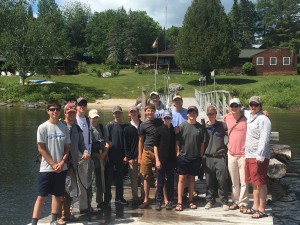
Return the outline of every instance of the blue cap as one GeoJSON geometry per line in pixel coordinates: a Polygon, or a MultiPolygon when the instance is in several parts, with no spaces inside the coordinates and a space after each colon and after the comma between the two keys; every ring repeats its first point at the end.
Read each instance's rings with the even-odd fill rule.
{"type": "Polygon", "coordinates": [[[162,118],[171,118],[172,120],[173,116],[172,118],[172,113],[170,111],[166,110],[163,112],[162,118]]]}

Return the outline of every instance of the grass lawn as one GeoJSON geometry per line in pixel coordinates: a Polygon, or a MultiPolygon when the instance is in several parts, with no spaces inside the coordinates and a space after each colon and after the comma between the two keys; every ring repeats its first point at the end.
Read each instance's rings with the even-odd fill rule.
{"type": "MultiPolygon", "coordinates": [[[[73,95],[71,96],[77,96],[81,95],[85,96],[91,100],[101,98],[104,94],[108,95],[112,98],[129,98],[136,99],[141,93],[142,87],[146,89],[148,93],[154,89],[154,74],[149,72],[147,73],[139,74],[129,69],[125,69],[120,71],[119,75],[113,78],[107,78],[97,77],[94,73],[76,75],[52,76],[48,80],[58,82],[50,91],[57,92],[58,96],[64,94],[64,87],[69,87],[73,95]]],[[[232,96],[239,97],[245,105],[249,96],[256,95],[261,96],[265,101],[267,105],[281,108],[300,107],[300,75],[286,76],[247,76],[237,75],[233,76],[227,75],[216,75],[216,90],[227,90],[231,92],[232,96]]],[[[199,76],[194,74],[193,75],[181,74],[170,74],[169,83],[179,83],[185,88],[178,93],[186,97],[193,97],[195,89],[204,91],[204,87],[199,87],[199,76]]],[[[11,86],[15,86],[14,93],[23,87],[17,87],[19,77],[0,77],[0,87],[11,86]]],[[[157,90],[162,93],[164,89],[164,76],[161,74],[157,76],[157,90]]],[[[36,89],[27,86],[20,95],[32,94],[36,89]]],[[[33,79],[48,79],[44,77],[35,76],[26,79],[26,81],[33,79]]],[[[210,84],[206,86],[205,90],[210,91],[214,89],[214,85],[210,84]]],[[[0,97],[3,101],[8,98],[0,93],[0,97]]],[[[37,90],[36,91],[44,92],[46,90],[37,90]]]]}

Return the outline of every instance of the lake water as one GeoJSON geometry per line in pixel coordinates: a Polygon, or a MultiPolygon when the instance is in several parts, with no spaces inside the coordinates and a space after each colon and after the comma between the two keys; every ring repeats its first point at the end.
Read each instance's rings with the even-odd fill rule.
{"type": "MultiPolygon", "coordinates": [[[[39,164],[35,162],[37,153],[36,132],[38,125],[48,119],[47,114],[43,111],[34,109],[12,108],[6,108],[4,107],[0,109],[0,169],[0,224],[11,224],[20,225],[30,223],[33,208],[36,198],[38,185],[37,180],[39,164]]],[[[273,113],[269,116],[272,122],[272,130],[280,132],[280,144],[287,144],[291,146],[293,158],[289,166],[289,171],[292,172],[300,173],[300,113],[273,113]]],[[[296,216],[300,207],[300,177],[286,177],[280,181],[287,185],[288,195],[283,196],[277,201],[273,203],[273,210],[276,214],[274,221],[275,224],[299,224],[300,220],[300,216],[296,216]],[[281,210],[287,206],[290,210],[281,210]]],[[[106,112],[101,114],[101,122],[105,124],[112,119],[111,112],[106,112]]],[[[50,196],[44,208],[44,215],[49,215],[50,211],[50,196]]],[[[126,116],[124,112],[125,121],[126,116]]]]}

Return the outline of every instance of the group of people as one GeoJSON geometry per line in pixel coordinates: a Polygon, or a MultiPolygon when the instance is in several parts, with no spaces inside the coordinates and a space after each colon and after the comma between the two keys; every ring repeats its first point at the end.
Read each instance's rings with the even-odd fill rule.
{"type": "Polygon", "coordinates": [[[254,96],[249,99],[249,110],[242,110],[240,100],[236,98],[231,99],[229,113],[224,117],[224,121],[217,121],[217,108],[212,105],[208,106],[206,112],[208,119],[206,123],[197,121],[198,111],[196,106],[183,107],[183,101],[182,96],[176,94],[173,98],[174,109],[166,110],[157,92],[150,92],[150,101],[143,110],[145,111],[145,121],[141,122],[138,107],[133,105],[128,108],[129,123],[123,123],[123,109],[119,106],[115,106],[112,110],[113,120],[104,126],[99,122],[100,117],[97,109],[91,109],[87,115],[87,99],[80,97],[74,102],[67,103],[64,107],[64,120],[60,120],[61,105],[57,102],[50,102],[45,108],[50,118],[38,127],[37,135],[38,151],[42,157],[39,176],[39,191],[32,215],[32,225],[37,224],[46,198],[50,193],[52,195],[51,224],[64,224],[67,220],[77,220],[71,212],[72,198],[77,195],[80,213],[91,212],[92,186],[87,187],[80,181],[85,178],[79,170],[79,164],[93,160],[93,172],[95,176],[97,208],[104,210],[110,208],[112,198],[111,187],[115,179],[115,203],[125,205],[129,204],[124,198],[124,174],[126,166],[129,172],[132,194],[132,205],[144,209],[149,208],[150,202],[149,196],[154,168],[156,176],[155,210],[161,210],[164,203],[167,210],[181,211],[185,208],[183,204],[184,189],[188,186],[188,200],[186,206],[191,209],[196,209],[197,205],[193,200],[195,189],[195,176],[199,175],[200,168],[204,168],[206,179],[206,202],[205,209],[213,208],[218,195],[224,210],[234,210],[238,209],[244,214],[252,214],[252,218],[261,218],[267,216],[265,209],[265,203],[267,195],[267,188],[266,184],[268,163],[270,158],[269,147],[271,124],[267,116],[262,112],[262,101],[260,97],[254,96]],[[228,170],[232,183],[232,203],[230,206],[227,187],[228,177],[228,170]],[[248,183],[252,183],[253,189],[253,206],[249,208],[248,183]],[[174,200],[177,191],[177,205],[174,200]],[[140,194],[138,189],[141,185],[140,194]]]}

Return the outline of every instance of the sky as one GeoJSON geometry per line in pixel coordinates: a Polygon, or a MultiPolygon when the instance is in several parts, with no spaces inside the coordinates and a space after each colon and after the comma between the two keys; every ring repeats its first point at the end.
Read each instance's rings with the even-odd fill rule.
{"type": "MultiPolygon", "coordinates": [[[[56,2],[59,6],[63,6],[66,2],[79,1],[84,3],[90,6],[93,11],[101,12],[110,9],[117,9],[123,6],[126,11],[130,9],[134,11],[138,10],[147,12],[147,14],[160,24],[163,28],[164,27],[168,28],[172,26],[181,26],[187,9],[191,4],[192,0],[56,0],[56,2]]],[[[221,0],[221,2],[225,8],[225,12],[228,13],[232,6],[234,0],[221,0]]],[[[252,0],[250,1],[256,2],[256,0],[252,0]]]]}

